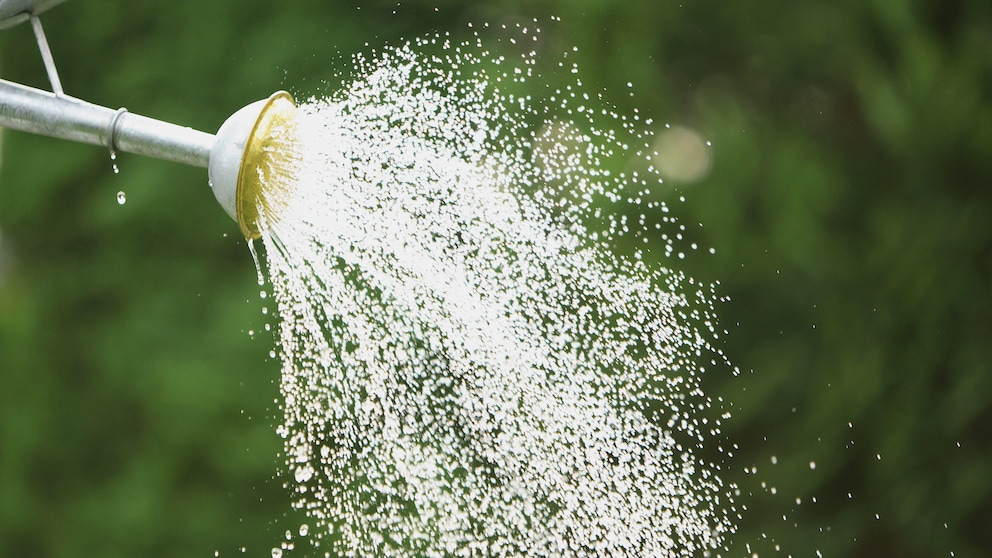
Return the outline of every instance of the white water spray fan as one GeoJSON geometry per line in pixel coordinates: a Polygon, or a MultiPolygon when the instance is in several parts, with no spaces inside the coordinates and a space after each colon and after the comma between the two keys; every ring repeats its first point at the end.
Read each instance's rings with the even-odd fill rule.
{"type": "Polygon", "coordinates": [[[0,31],[28,20],[33,28],[52,88],[51,93],[0,79],[0,126],[53,137],[106,146],[112,153],[129,152],[196,166],[207,168],[210,185],[218,202],[237,223],[246,238],[253,239],[260,237],[259,214],[262,188],[272,167],[263,161],[272,155],[273,128],[290,124],[297,108],[289,93],[282,91],[243,107],[226,120],[215,135],[134,114],[123,108],[115,110],[76,99],[64,93],[38,15],[65,0],[0,0],[0,31]]]}

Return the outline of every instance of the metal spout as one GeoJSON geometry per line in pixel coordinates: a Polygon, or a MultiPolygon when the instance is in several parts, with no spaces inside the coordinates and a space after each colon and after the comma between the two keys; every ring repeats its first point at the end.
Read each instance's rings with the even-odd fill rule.
{"type": "Polygon", "coordinates": [[[208,166],[210,151],[216,141],[213,135],[130,113],[124,109],[114,110],[69,97],[24,86],[0,79],[0,126],[63,139],[106,146],[112,152],[129,152],[202,167],[208,166]]]}
{"type": "Polygon", "coordinates": [[[271,172],[262,160],[274,125],[288,122],[296,111],[292,96],[281,91],[264,100],[246,106],[227,119],[216,135],[130,113],[125,109],[113,110],[64,95],[59,95],[0,79],[0,126],[53,137],[105,146],[112,152],[133,153],[209,169],[209,180],[215,196],[227,213],[236,220],[246,238],[260,237],[258,207],[265,172],[271,172]]]}
{"type": "Polygon", "coordinates": [[[52,87],[52,93],[0,79],[0,126],[43,135],[106,146],[111,153],[128,152],[208,168],[210,186],[226,212],[235,219],[246,238],[252,239],[260,237],[260,210],[264,208],[263,188],[274,182],[273,177],[286,154],[279,152],[280,145],[285,150],[285,138],[276,138],[277,132],[284,134],[295,114],[295,103],[288,93],[280,91],[266,99],[246,106],[227,119],[216,135],[133,114],[123,108],[115,110],[89,103],[64,94],[38,14],[64,0],[0,0],[0,30],[30,20],[52,87]]]}

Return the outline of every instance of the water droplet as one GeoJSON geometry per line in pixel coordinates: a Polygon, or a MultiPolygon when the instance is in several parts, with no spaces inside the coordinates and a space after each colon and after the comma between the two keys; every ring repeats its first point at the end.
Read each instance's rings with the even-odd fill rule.
{"type": "Polygon", "coordinates": [[[283,552],[283,550],[279,547],[273,547],[271,550],[271,554],[272,558],[282,558],[283,552]]]}
{"type": "Polygon", "coordinates": [[[300,525],[299,532],[300,536],[304,537],[308,535],[309,529],[309,525],[304,523],[300,525]]]}
{"type": "Polygon", "coordinates": [[[314,472],[312,468],[308,465],[297,468],[294,474],[295,478],[297,482],[301,483],[309,481],[312,477],[314,472]]]}
{"type": "Polygon", "coordinates": [[[809,466],[809,467],[811,470],[815,470],[816,469],[816,465],[815,461],[810,461],[809,466]]]}
{"type": "Polygon", "coordinates": [[[265,284],[265,282],[259,258],[254,243],[254,239],[249,239],[247,242],[248,247],[254,262],[257,274],[257,283],[260,287],[265,284]]]}
{"type": "Polygon", "coordinates": [[[119,205],[124,205],[126,202],[126,195],[124,191],[119,191],[117,194],[117,201],[119,205]]]}

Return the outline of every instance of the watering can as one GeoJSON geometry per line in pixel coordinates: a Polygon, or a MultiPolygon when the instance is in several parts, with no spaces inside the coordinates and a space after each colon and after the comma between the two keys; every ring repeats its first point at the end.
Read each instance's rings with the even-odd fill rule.
{"type": "Polygon", "coordinates": [[[32,27],[52,86],[51,92],[0,79],[0,127],[104,146],[112,153],[127,152],[207,168],[210,187],[221,206],[238,224],[246,239],[259,238],[259,204],[266,173],[272,170],[261,162],[272,139],[273,129],[291,121],[295,113],[295,103],[288,93],[280,91],[265,99],[254,102],[238,110],[223,123],[215,135],[131,113],[124,108],[114,110],[77,99],[64,93],[38,15],[65,0],[0,0],[0,31],[28,21],[32,27]]]}

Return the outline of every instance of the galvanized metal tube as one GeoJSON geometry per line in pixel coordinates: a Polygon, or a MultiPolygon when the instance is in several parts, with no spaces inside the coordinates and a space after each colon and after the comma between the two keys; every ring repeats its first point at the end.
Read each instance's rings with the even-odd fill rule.
{"type": "Polygon", "coordinates": [[[143,155],[204,168],[208,167],[211,150],[217,139],[211,134],[130,113],[122,113],[117,121],[113,135],[114,149],[121,151],[143,155]]]}
{"type": "Polygon", "coordinates": [[[28,87],[0,79],[0,126],[53,137],[105,146],[112,151],[128,152],[205,168],[209,164],[210,152],[217,139],[214,135],[129,113],[124,110],[114,110],[70,97],[28,87]]]}

